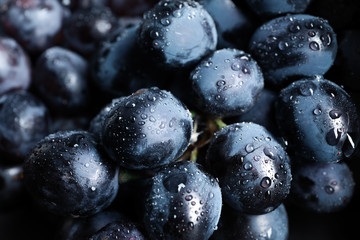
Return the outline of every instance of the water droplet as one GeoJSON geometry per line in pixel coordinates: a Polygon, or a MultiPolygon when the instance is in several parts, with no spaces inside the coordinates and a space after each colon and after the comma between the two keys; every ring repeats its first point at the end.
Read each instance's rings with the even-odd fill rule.
{"type": "Polygon", "coordinates": [[[313,112],[314,115],[319,115],[323,112],[322,111],[320,107],[318,107],[314,109],[313,112]]]}
{"type": "Polygon", "coordinates": [[[187,177],[187,175],[183,173],[173,173],[175,174],[171,174],[163,180],[163,184],[166,189],[170,192],[174,193],[178,193],[179,192],[186,187],[187,177]]]}
{"type": "Polygon", "coordinates": [[[182,11],[180,10],[176,10],[172,12],[172,15],[177,18],[181,17],[182,15],[182,11]]]}
{"type": "Polygon", "coordinates": [[[310,41],[309,47],[311,50],[316,51],[320,50],[320,47],[318,43],[314,41],[312,41],[311,43],[310,41]]]}
{"type": "Polygon", "coordinates": [[[256,155],[252,158],[256,161],[260,161],[261,160],[261,156],[257,155],[256,155]]]}
{"type": "Polygon", "coordinates": [[[305,27],[309,29],[313,29],[314,27],[314,23],[312,22],[307,22],[306,24],[305,22],[305,27]]]}
{"type": "Polygon", "coordinates": [[[207,61],[205,64],[206,67],[210,67],[213,63],[212,61],[207,61]]]}
{"type": "Polygon", "coordinates": [[[316,32],[314,31],[309,31],[308,34],[311,38],[312,37],[316,36],[316,32]]]}
{"type": "Polygon", "coordinates": [[[276,156],[276,154],[275,154],[273,149],[271,148],[269,148],[265,147],[263,151],[265,155],[269,157],[269,158],[274,160],[276,156]]]}
{"type": "Polygon", "coordinates": [[[285,50],[288,46],[289,48],[289,44],[286,42],[280,41],[278,45],[278,48],[281,50],[285,50]]]}
{"type": "Polygon", "coordinates": [[[96,187],[92,186],[91,189],[91,191],[95,191],[96,189],[96,187]]]}
{"type": "Polygon", "coordinates": [[[222,99],[221,95],[216,95],[215,98],[216,101],[221,101],[222,99]]]}
{"type": "Polygon", "coordinates": [[[136,104],[132,102],[129,101],[125,103],[125,107],[128,108],[132,108],[136,107],[136,104]]]}
{"type": "Polygon", "coordinates": [[[165,127],[165,122],[163,121],[161,121],[161,124],[159,126],[160,129],[164,129],[165,127]]]}
{"type": "Polygon", "coordinates": [[[323,43],[325,46],[330,46],[332,42],[332,38],[330,33],[325,34],[327,35],[322,35],[320,38],[320,39],[323,43]]]}
{"type": "Polygon", "coordinates": [[[271,179],[269,177],[265,177],[261,180],[260,185],[261,187],[265,188],[269,188],[271,185],[271,179]]]}
{"type": "MultiPolygon", "coordinates": [[[[278,37],[272,35],[268,36],[268,38],[266,40],[268,44],[269,42],[269,44],[274,42],[278,39],[276,38],[278,37]]],[[[261,43],[257,44],[260,46],[261,46],[261,43]]]]}
{"type": "Polygon", "coordinates": [[[253,152],[255,149],[254,145],[251,143],[250,143],[246,145],[245,148],[246,152],[249,153],[253,152]]]}
{"type": "Polygon", "coordinates": [[[267,190],[269,191],[265,191],[265,196],[266,198],[270,198],[271,194],[271,191],[267,190]]]}
{"type": "Polygon", "coordinates": [[[327,185],[326,187],[325,185],[325,192],[329,194],[333,194],[335,190],[332,186],[327,185]]]}
{"type": "Polygon", "coordinates": [[[193,199],[193,196],[191,195],[186,195],[185,198],[186,201],[189,201],[193,199]]]}
{"type": "Polygon", "coordinates": [[[327,133],[325,138],[327,143],[331,146],[336,146],[338,143],[341,137],[341,131],[335,128],[333,128],[327,133]]]}
{"type": "Polygon", "coordinates": [[[220,87],[221,86],[225,85],[227,83],[223,80],[220,80],[216,82],[216,85],[220,87]]]}
{"type": "Polygon", "coordinates": [[[250,162],[246,162],[243,167],[244,167],[245,170],[251,170],[253,167],[251,163],[250,162]]]}
{"type": "Polygon", "coordinates": [[[152,122],[156,122],[156,120],[152,115],[149,117],[149,121],[152,122]]]}
{"type": "Polygon", "coordinates": [[[163,26],[167,26],[171,24],[171,23],[170,19],[166,18],[162,18],[160,21],[160,22],[163,26]]]}
{"type": "Polygon", "coordinates": [[[161,33],[157,30],[151,30],[150,33],[150,37],[153,39],[157,39],[161,37],[161,33]]]}
{"type": "Polygon", "coordinates": [[[300,25],[296,23],[292,23],[294,24],[290,24],[288,28],[289,31],[293,33],[296,33],[300,31],[301,29],[300,25]]]}
{"type": "Polygon", "coordinates": [[[247,179],[243,180],[242,179],[241,184],[244,185],[248,184],[249,180],[247,179]]]}
{"type": "Polygon", "coordinates": [[[305,82],[307,83],[302,83],[299,88],[299,91],[301,95],[306,96],[311,96],[315,93],[314,92],[316,89],[317,88],[315,84],[311,82],[305,82]]]}
{"type": "Polygon", "coordinates": [[[211,199],[214,198],[214,193],[210,192],[209,195],[210,200],[211,199]]]}
{"type": "Polygon", "coordinates": [[[240,55],[240,59],[246,61],[250,61],[251,56],[249,55],[251,54],[247,54],[245,53],[240,55]]]}
{"type": "Polygon", "coordinates": [[[247,67],[243,66],[242,68],[242,72],[245,74],[250,74],[250,71],[247,67]]]}
{"type": "Polygon", "coordinates": [[[235,62],[231,65],[231,69],[235,71],[239,71],[241,69],[241,65],[240,62],[235,62]]]}
{"type": "Polygon", "coordinates": [[[346,132],[347,139],[353,149],[355,149],[355,147],[356,147],[354,142],[351,136],[347,133],[346,132]]]}
{"type": "Polygon", "coordinates": [[[336,119],[341,117],[342,115],[342,111],[338,110],[332,110],[329,112],[329,116],[333,119],[336,119]]]}
{"type": "Polygon", "coordinates": [[[193,222],[189,222],[188,224],[188,228],[189,230],[193,230],[194,228],[194,223],[193,222]]]}
{"type": "Polygon", "coordinates": [[[141,118],[145,120],[147,117],[147,115],[145,114],[141,114],[141,118]]]}

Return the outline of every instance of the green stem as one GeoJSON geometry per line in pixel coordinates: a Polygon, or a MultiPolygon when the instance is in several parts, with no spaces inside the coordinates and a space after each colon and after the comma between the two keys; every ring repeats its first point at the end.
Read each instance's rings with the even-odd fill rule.
{"type": "Polygon", "coordinates": [[[218,128],[220,129],[227,126],[227,124],[223,122],[224,121],[220,118],[217,118],[214,120],[218,128]]]}

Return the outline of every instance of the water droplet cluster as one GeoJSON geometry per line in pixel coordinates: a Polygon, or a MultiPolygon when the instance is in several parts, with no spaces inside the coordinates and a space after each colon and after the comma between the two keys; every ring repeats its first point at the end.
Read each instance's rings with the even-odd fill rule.
{"type": "Polygon", "coordinates": [[[154,87],[153,88],[141,89],[134,93],[126,97],[121,98],[119,102],[114,106],[106,116],[102,128],[102,141],[106,150],[115,162],[128,168],[134,169],[155,168],[173,161],[180,157],[189,145],[191,133],[193,128],[193,121],[189,110],[174,96],[170,92],[154,87]]]}
{"type": "Polygon", "coordinates": [[[206,159],[210,169],[213,169],[214,175],[218,178],[223,191],[224,199],[230,206],[241,211],[253,214],[257,214],[269,212],[276,208],[289,193],[290,188],[291,174],[289,158],[287,154],[283,148],[272,135],[266,129],[259,125],[252,123],[247,123],[243,122],[229,125],[218,132],[212,141],[207,152],[206,159]]]}
{"type": "Polygon", "coordinates": [[[264,79],[261,70],[256,61],[252,59],[250,55],[240,50],[227,48],[218,50],[214,52],[199,63],[191,73],[190,77],[194,94],[197,102],[198,108],[207,113],[216,116],[230,116],[239,115],[249,110],[254,104],[264,86],[264,79]]]}
{"type": "Polygon", "coordinates": [[[217,34],[214,21],[207,11],[198,3],[194,1],[161,1],[144,15],[144,20],[140,28],[139,37],[139,43],[145,51],[151,54],[159,65],[164,65],[171,68],[188,67],[193,66],[203,57],[215,49],[217,42],[217,34]]]}
{"type": "Polygon", "coordinates": [[[118,189],[118,168],[103,154],[94,138],[87,131],[62,131],[51,134],[41,140],[31,152],[24,165],[24,182],[26,187],[42,207],[55,214],[63,216],[88,216],[100,212],[110,204],[116,196],[118,189]]]}
{"type": "Polygon", "coordinates": [[[153,177],[151,189],[146,201],[146,211],[144,221],[150,235],[164,239],[169,238],[173,239],[177,238],[188,239],[208,239],[217,228],[218,223],[222,206],[221,190],[217,181],[207,173],[198,164],[185,160],[168,165],[160,171],[153,177]]]}
{"type": "Polygon", "coordinates": [[[280,130],[284,137],[288,142],[289,149],[301,159],[306,159],[311,161],[326,162],[336,162],[350,156],[354,151],[359,141],[359,133],[358,114],[354,103],[346,92],[341,87],[330,81],[320,77],[302,79],[297,81],[282,90],[276,105],[277,118],[280,130]]]}
{"type": "Polygon", "coordinates": [[[336,35],[327,21],[318,17],[302,14],[293,14],[272,19],[258,28],[253,35],[250,44],[250,52],[258,62],[264,73],[265,79],[274,86],[279,87],[283,87],[296,77],[303,76],[323,75],[327,72],[334,62],[335,56],[337,52],[337,42],[336,35]]]}

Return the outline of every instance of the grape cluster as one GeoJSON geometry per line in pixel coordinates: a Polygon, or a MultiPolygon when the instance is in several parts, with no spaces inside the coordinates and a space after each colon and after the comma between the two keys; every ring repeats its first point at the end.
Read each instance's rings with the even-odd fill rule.
{"type": "Polygon", "coordinates": [[[359,27],[352,19],[360,9],[354,0],[300,0],[294,1],[224,0],[0,0],[0,239],[20,239],[27,238],[65,240],[76,239],[152,239],[192,239],[196,240],[261,239],[283,240],[310,239],[347,239],[358,231],[351,217],[357,217],[359,195],[358,182],[360,138],[359,88],[356,82],[359,78],[359,27]]]}

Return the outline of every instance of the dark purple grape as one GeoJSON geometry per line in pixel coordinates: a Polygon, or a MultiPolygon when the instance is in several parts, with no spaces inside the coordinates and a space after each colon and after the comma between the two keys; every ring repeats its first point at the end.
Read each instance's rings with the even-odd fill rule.
{"type": "Polygon", "coordinates": [[[190,144],[190,139],[193,127],[193,121],[190,113],[186,106],[169,92],[153,86],[152,88],[142,89],[126,97],[121,98],[115,106],[110,111],[107,115],[103,124],[101,136],[104,147],[113,160],[123,167],[133,169],[149,169],[156,168],[174,161],[182,155],[190,144]]]}
{"type": "Polygon", "coordinates": [[[355,184],[352,172],[345,162],[339,163],[317,163],[297,164],[293,172],[293,178],[290,198],[291,202],[304,209],[317,212],[334,212],[342,210],[348,205],[352,198],[354,191],[355,184]]]}
{"type": "Polygon", "coordinates": [[[190,79],[192,83],[192,87],[196,102],[200,110],[213,116],[233,116],[242,114],[249,110],[255,103],[264,86],[264,80],[262,72],[256,61],[248,54],[240,50],[227,48],[215,51],[200,62],[190,74],[190,79]]]}
{"type": "Polygon", "coordinates": [[[141,25],[139,33],[138,41],[143,50],[149,54],[157,64],[171,68],[176,69],[193,66],[205,56],[215,49],[217,44],[217,33],[215,24],[212,18],[202,5],[194,1],[190,0],[171,1],[163,0],[158,2],[155,6],[144,14],[144,19],[141,25]]]}
{"type": "Polygon", "coordinates": [[[16,90],[27,90],[31,82],[31,63],[27,53],[23,50],[21,46],[13,39],[8,37],[0,37],[0,96],[5,93],[16,90]]]}
{"type": "Polygon", "coordinates": [[[335,33],[327,20],[314,16],[303,14],[292,14],[273,19],[261,25],[253,34],[249,43],[249,51],[252,56],[258,63],[264,74],[265,82],[273,87],[280,88],[285,86],[291,82],[302,77],[308,77],[325,74],[333,64],[337,51],[337,39],[335,33]]]}
{"type": "Polygon", "coordinates": [[[99,86],[102,91],[111,96],[116,97],[130,94],[141,88],[156,86],[159,86],[161,77],[159,76],[158,72],[154,70],[154,65],[150,59],[146,59],[146,57],[140,49],[137,43],[137,32],[139,29],[139,25],[137,24],[127,28],[120,28],[115,31],[100,44],[92,58],[91,68],[92,78],[96,85],[99,86]]]}
{"type": "Polygon", "coordinates": [[[51,47],[41,54],[41,56],[37,59],[33,81],[36,92],[46,103],[53,113],[74,114],[86,110],[89,105],[90,85],[88,82],[88,64],[86,60],[78,54],[72,51],[62,47],[51,47]]]}
{"type": "Polygon", "coordinates": [[[96,140],[87,131],[61,131],[49,135],[41,140],[33,149],[28,156],[24,164],[24,184],[36,203],[42,208],[56,215],[72,217],[85,217],[98,213],[108,207],[114,199],[118,190],[118,168],[109,160],[96,140]]]}
{"type": "Polygon", "coordinates": [[[224,201],[233,208],[239,211],[250,214],[261,214],[269,212],[277,208],[286,198],[290,191],[290,186],[292,177],[290,165],[290,160],[286,151],[275,138],[275,137],[262,126],[254,123],[243,122],[229,125],[219,130],[211,141],[207,150],[205,162],[209,170],[215,177],[219,178],[219,183],[221,187],[224,201]]]}
{"type": "Polygon", "coordinates": [[[218,223],[222,207],[222,201],[221,190],[217,181],[203,169],[201,165],[195,163],[187,160],[171,163],[163,168],[152,177],[151,189],[148,194],[145,205],[144,225],[151,239],[178,239],[207,240],[217,228],[218,223]]]}
{"type": "Polygon", "coordinates": [[[351,239],[358,234],[356,218],[360,209],[360,188],[355,183],[360,182],[360,144],[359,43],[357,15],[360,11],[358,0],[6,0],[0,0],[0,239],[74,240],[83,239],[221,240],[244,239],[248,240],[351,239]],[[298,85],[303,80],[313,81],[298,85]]]}
{"type": "Polygon", "coordinates": [[[50,114],[45,104],[35,96],[29,92],[23,91],[18,91],[5,94],[0,97],[0,146],[1,154],[6,153],[15,159],[13,160],[23,161],[28,152],[35,146],[35,144],[49,133],[50,119],[50,114]]]}
{"type": "Polygon", "coordinates": [[[97,44],[104,39],[112,32],[117,28],[117,20],[109,8],[97,6],[86,8],[81,8],[74,12],[71,16],[69,20],[64,29],[65,39],[66,44],[72,49],[85,56],[90,56],[96,48],[97,44]]]}
{"type": "Polygon", "coordinates": [[[242,240],[251,240],[255,239],[268,240],[287,240],[289,236],[289,225],[288,214],[285,205],[281,204],[279,207],[269,213],[259,214],[256,215],[243,213],[235,211],[225,205],[223,208],[222,215],[219,222],[219,229],[212,234],[211,240],[227,240],[231,239],[242,240]]]}
{"type": "Polygon", "coordinates": [[[303,79],[294,82],[287,87],[281,90],[280,94],[276,102],[276,118],[281,135],[285,140],[288,146],[289,153],[300,158],[308,161],[323,162],[336,162],[349,157],[353,154],[360,141],[360,123],[358,110],[350,95],[342,88],[333,82],[320,77],[303,79]]]}
{"type": "Polygon", "coordinates": [[[1,3],[0,10],[0,22],[6,33],[13,37],[22,46],[30,53],[35,54],[39,54],[47,48],[59,43],[61,39],[61,35],[65,19],[66,12],[58,0],[18,0],[14,1],[6,0],[1,3]]]}

